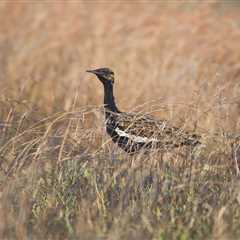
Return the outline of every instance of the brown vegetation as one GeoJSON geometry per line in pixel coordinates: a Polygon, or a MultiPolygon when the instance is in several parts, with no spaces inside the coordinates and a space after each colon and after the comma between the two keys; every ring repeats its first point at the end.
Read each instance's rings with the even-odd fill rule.
{"type": "Polygon", "coordinates": [[[236,239],[240,237],[240,188],[234,161],[240,154],[235,151],[238,145],[233,137],[239,133],[240,123],[240,27],[239,4],[234,0],[204,2],[190,1],[175,2],[171,1],[76,1],[68,2],[60,1],[26,2],[1,0],[0,6],[0,212],[0,239],[194,239],[236,239]],[[190,156],[184,149],[173,153],[128,156],[111,143],[104,130],[101,105],[103,89],[97,80],[85,73],[86,69],[105,66],[113,68],[117,77],[115,91],[120,110],[149,112],[159,118],[166,118],[176,125],[195,130],[204,136],[204,146],[190,156]]]}

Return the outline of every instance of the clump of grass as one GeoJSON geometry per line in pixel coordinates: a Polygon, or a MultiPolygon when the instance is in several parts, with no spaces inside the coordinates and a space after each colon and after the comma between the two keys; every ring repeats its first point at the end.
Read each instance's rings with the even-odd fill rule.
{"type": "MultiPolygon", "coordinates": [[[[201,239],[215,235],[219,236],[223,234],[233,237],[239,236],[239,209],[239,181],[236,177],[235,170],[231,162],[230,152],[224,155],[213,148],[208,152],[200,149],[201,153],[195,156],[179,149],[171,153],[152,152],[151,154],[138,154],[134,156],[130,156],[111,146],[95,150],[93,143],[97,138],[102,138],[101,142],[105,141],[100,129],[85,128],[83,115],[95,114],[87,109],[80,109],[75,112],[58,113],[31,125],[25,125],[22,120],[16,125],[5,129],[5,135],[9,136],[1,150],[2,159],[1,164],[3,170],[1,175],[2,201],[1,215],[3,216],[1,233],[3,238],[31,237],[56,239],[76,238],[80,236],[84,238],[108,237],[116,239],[131,238],[166,239],[192,238],[201,239]],[[78,142],[73,141],[77,133],[78,142]],[[225,162],[228,155],[230,162],[225,162]],[[21,224],[14,224],[17,219],[21,224]],[[99,136],[94,138],[98,132],[99,136]]],[[[95,116],[93,122],[99,121],[95,116]]]]}

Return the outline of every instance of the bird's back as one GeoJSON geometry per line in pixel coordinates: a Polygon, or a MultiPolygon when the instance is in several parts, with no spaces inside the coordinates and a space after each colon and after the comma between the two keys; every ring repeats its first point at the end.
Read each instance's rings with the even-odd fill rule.
{"type": "Polygon", "coordinates": [[[157,120],[150,116],[140,113],[141,114],[123,113],[109,113],[106,119],[107,132],[118,145],[126,151],[139,150],[143,148],[159,148],[166,149],[178,147],[186,145],[190,146],[194,146],[200,143],[200,136],[183,130],[183,129],[174,127],[170,125],[167,121],[163,120],[157,120]]]}

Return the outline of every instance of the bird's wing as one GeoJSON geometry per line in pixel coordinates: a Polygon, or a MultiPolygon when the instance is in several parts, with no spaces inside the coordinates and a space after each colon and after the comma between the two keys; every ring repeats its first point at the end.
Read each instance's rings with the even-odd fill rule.
{"type": "Polygon", "coordinates": [[[138,114],[121,113],[117,117],[117,126],[116,130],[119,135],[122,136],[128,137],[135,141],[142,142],[156,142],[156,143],[160,142],[163,144],[171,144],[190,145],[193,143],[198,141],[199,137],[195,134],[191,134],[187,132],[182,129],[171,126],[167,121],[163,120],[156,120],[152,117],[148,115],[138,114]]]}

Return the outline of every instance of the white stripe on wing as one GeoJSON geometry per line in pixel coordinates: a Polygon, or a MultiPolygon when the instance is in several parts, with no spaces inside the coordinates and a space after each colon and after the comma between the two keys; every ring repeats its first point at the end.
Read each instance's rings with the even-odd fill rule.
{"type": "Polygon", "coordinates": [[[138,143],[145,142],[143,143],[154,142],[159,142],[158,139],[154,138],[150,138],[138,136],[132,135],[125,132],[118,128],[115,129],[115,130],[120,137],[126,137],[135,142],[140,142],[138,143]]]}

